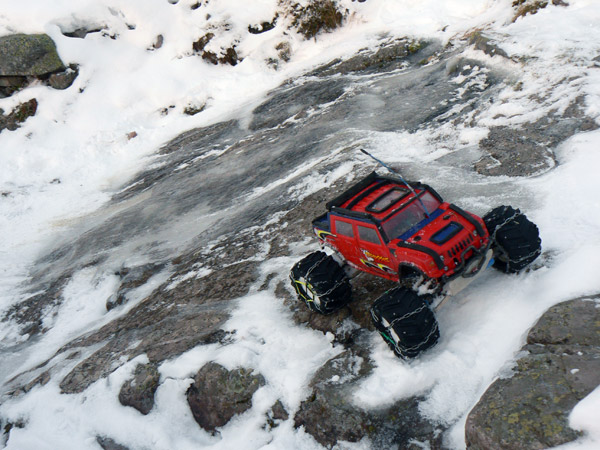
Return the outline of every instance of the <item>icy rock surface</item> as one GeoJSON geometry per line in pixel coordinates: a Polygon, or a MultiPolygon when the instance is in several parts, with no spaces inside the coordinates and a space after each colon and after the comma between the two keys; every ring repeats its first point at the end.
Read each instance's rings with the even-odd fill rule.
{"type": "MultiPolygon", "coordinates": [[[[62,418],[65,398],[92,405],[87,411],[110,409],[103,424],[83,424],[79,443],[93,438],[104,449],[153,448],[168,439],[181,444],[180,425],[190,437],[187,448],[211,446],[237,449],[236,436],[253,422],[257,448],[271,441],[276,448],[310,448],[314,442],[345,448],[343,441],[360,442],[356,448],[445,448],[448,428],[461,428],[457,448],[462,448],[463,416],[494,376],[499,361],[486,361],[486,352],[471,346],[477,340],[488,346],[485,333],[460,335],[453,324],[466,327],[475,315],[486,326],[498,318],[491,300],[503,288],[524,290],[547,269],[545,257],[538,269],[516,280],[489,274],[484,294],[475,288],[473,298],[463,298],[441,316],[449,338],[430,355],[411,363],[395,360],[372,330],[368,307],[388,286],[385,281],[359,277],[353,281],[355,300],[340,312],[326,317],[310,313],[294,296],[286,274],[293,262],[316,247],[309,223],[328,200],[374,168],[357,150],[372,147],[409,177],[433,183],[445,197],[479,213],[500,201],[537,211],[530,185],[510,177],[536,176],[557,167],[557,148],[572,134],[596,128],[588,105],[569,91],[562,108],[549,110],[556,99],[529,95],[528,103],[544,105],[539,114],[513,121],[517,92],[535,90],[519,80],[518,51],[499,34],[466,34],[442,43],[380,37],[377,45],[288,80],[258,101],[241,104],[245,110],[192,124],[197,127],[172,140],[92,217],[83,217],[64,239],[60,239],[32,266],[29,295],[2,316],[7,325],[18,326],[24,339],[6,350],[7,360],[33,346],[32,361],[7,383],[3,412],[15,429],[5,437],[18,449],[19,439],[38,431],[34,405],[18,410],[20,403],[56,388],[55,402],[62,418]],[[140,427],[136,437],[118,431],[123,415],[140,427]],[[83,303],[96,305],[93,322],[80,313],[83,303]],[[470,304],[473,309],[462,321],[456,319],[470,304]],[[162,429],[157,417],[172,418],[162,429]],[[266,439],[261,430],[273,432],[266,439]]],[[[61,30],[76,44],[98,37],[85,35],[100,28],[61,30]]],[[[165,101],[155,115],[173,117],[178,108],[165,101]]],[[[166,33],[165,44],[154,45],[154,57],[168,50],[172,38],[166,33]]],[[[498,359],[510,359],[519,342],[502,351],[498,359]]],[[[584,376],[582,361],[570,374],[584,376]]],[[[142,41],[145,48],[156,38],[154,32],[142,41]]],[[[548,304],[531,321],[517,326],[528,328],[548,304]]]]}
{"type": "Polygon", "coordinates": [[[600,309],[597,302],[592,299],[576,299],[561,303],[549,309],[531,330],[523,350],[528,353],[518,360],[513,377],[498,380],[490,386],[468,417],[466,427],[467,448],[477,450],[492,448],[507,449],[543,449],[563,444],[575,440],[580,434],[569,427],[568,416],[573,407],[600,384],[600,373],[598,369],[600,358],[600,309]]]}

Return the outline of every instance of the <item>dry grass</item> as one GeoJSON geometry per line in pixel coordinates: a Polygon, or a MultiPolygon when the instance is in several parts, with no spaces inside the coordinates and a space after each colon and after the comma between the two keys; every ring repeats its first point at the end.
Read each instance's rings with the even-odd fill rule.
{"type": "Polygon", "coordinates": [[[552,0],[551,2],[547,0],[515,0],[512,4],[513,8],[517,8],[516,13],[512,21],[515,22],[519,17],[523,17],[529,14],[536,14],[539,10],[544,8],[550,3],[556,6],[568,6],[568,3],[562,0],[552,0]]]}
{"type": "Polygon", "coordinates": [[[314,37],[322,31],[331,31],[341,26],[342,22],[344,18],[344,14],[339,10],[336,2],[332,0],[316,0],[303,7],[298,4],[294,4],[291,8],[291,13],[294,18],[292,25],[306,38],[310,39],[314,37]]]}

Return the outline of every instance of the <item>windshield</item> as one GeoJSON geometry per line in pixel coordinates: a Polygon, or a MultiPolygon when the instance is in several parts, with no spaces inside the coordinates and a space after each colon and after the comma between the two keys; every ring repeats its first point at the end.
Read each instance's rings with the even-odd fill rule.
{"type": "MultiPolygon", "coordinates": [[[[413,200],[411,203],[382,224],[383,229],[388,238],[392,240],[399,237],[423,220],[428,218],[421,204],[418,200],[413,200]]],[[[438,208],[440,203],[431,193],[426,192],[423,194],[419,194],[423,203],[430,214],[438,208]]]]}

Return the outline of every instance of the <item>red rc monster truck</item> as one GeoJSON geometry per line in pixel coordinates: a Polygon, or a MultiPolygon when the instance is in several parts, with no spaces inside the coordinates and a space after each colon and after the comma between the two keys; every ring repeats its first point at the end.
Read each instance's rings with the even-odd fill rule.
{"type": "Polygon", "coordinates": [[[400,176],[380,176],[375,171],[326,204],[328,211],[311,222],[323,250],[326,245],[334,252],[331,256],[320,250],[310,254],[295,264],[290,273],[292,284],[301,300],[313,311],[328,315],[351,302],[350,278],[360,271],[399,282],[399,286],[388,291],[373,303],[371,314],[375,327],[398,357],[411,358],[434,345],[439,338],[439,330],[434,314],[434,303],[458,292],[475,279],[490,265],[506,273],[515,273],[526,267],[541,253],[541,243],[537,226],[518,210],[508,206],[497,207],[481,218],[444,201],[432,188],[424,184],[406,181],[400,176]],[[419,295],[417,286],[427,286],[429,294],[419,295]]]}

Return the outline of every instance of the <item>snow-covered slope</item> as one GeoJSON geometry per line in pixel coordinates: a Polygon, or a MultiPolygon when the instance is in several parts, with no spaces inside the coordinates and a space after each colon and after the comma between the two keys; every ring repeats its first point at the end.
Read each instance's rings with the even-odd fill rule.
{"type": "MultiPolygon", "coordinates": [[[[427,180],[446,195],[479,214],[496,204],[517,202],[539,226],[548,258],[539,270],[511,278],[492,273],[459,298],[439,316],[444,337],[437,350],[416,362],[397,361],[375,335],[372,354],[376,367],[354,396],[355,403],[374,408],[417,393],[426,396],[419,409],[428,418],[451,427],[445,442],[453,448],[463,448],[465,416],[495,377],[508,373],[528,328],[548,307],[563,300],[600,291],[595,269],[600,263],[600,242],[594,196],[598,191],[599,131],[578,132],[555,150],[553,169],[532,178],[486,177],[463,171],[468,157],[493,127],[519,127],[580,104],[581,113],[600,124],[600,4],[591,0],[571,0],[569,7],[550,6],[512,22],[515,13],[510,0],[473,2],[468,0],[339,2],[347,12],[343,28],[307,41],[289,29],[290,20],[282,17],[268,33],[248,34],[248,26],[272,21],[279,7],[276,0],[263,0],[241,7],[239,1],[96,0],[48,2],[28,0],[15,4],[4,1],[0,13],[0,34],[45,32],[52,37],[64,62],[79,64],[79,77],[66,92],[33,85],[0,102],[5,111],[35,96],[39,103],[38,113],[16,131],[0,133],[0,313],[26,299],[22,289],[37,258],[66,234],[83,233],[79,225],[87,221],[142,168],[162,164],[156,153],[165,142],[187,130],[236,118],[248,126],[251,112],[277,86],[335,58],[344,58],[395,37],[436,40],[442,44],[464,42],[471,32],[482,28],[510,58],[491,56],[469,45],[461,57],[484,61],[486,69],[503,73],[497,96],[488,108],[477,108],[460,123],[444,122],[438,126],[396,131],[358,130],[355,139],[386,161],[403,167],[412,177],[427,180]],[[193,51],[192,44],[209,32],[216,34],[206,48],[216,52],[234,45],[241,60],[236,66],[210,64],[193,51]],[[63,34],[80,28],[103,29],[78,40],[63,34]],[[289,48],[289,61],[283,61],[280,49],[289,48]],[[195,115],[185,114],[186,107],[203,110],[195,115]],[[160,48],[152,48],[160,34],[164,40],[160,48]]],[[[291,420],[268,432],[261,428],[264,411],[281,397],[292,410],[305,398],[310,377],[328,359],[342,351],[328,335],[294,325],[273,288],[262,289],[259,279],[250,295],[241,299],[224,328],[236,331],[236,342],[228,347],[200,346],[160,366],[162,381],[153,412],[146,417],[120,405],[117,398],[120,387],[146,355],[138,356],[80,394],[59,394],[60,373],[50,383],[0,405],[2,419],[25,426],[12,431],[6,448],[99,448],[95,436],[109,436],[131,448],[319,448],[309,435],[294,429],[291,420]],[[256,397],[251,412],[225,426],[220,441],[197,427],[184,401],[191,375],[211,359],[231,368],[241,364],[258,369],[269,383],[256,397]]],[[[107,313],[103,305],[118,287],[115,276],[86,269],[77,273],[63,293],[64,303],[44,317],[45,334],[29,341],[14,322],[2,322],[2,382],[48,358],[69,341],[128,313],[127,308],[107,313]]],[[[287,173],[277,182],[255,188],[239,198],[246,202],[266,200],[271,190],[294,181],[293,195],[300,199],[338,180],[350,180],[365,161],[345,154],[341,146],[332,154],[313,159],[287,173]],[[323,183],[323,167],[333,161],[335,166],[323,183]]],[[[600,446],[600,418],[597,390],[574,411],[572,425],[591,433],[581,443],[591,449],[600,446]]],[[[261,262],[261,272],[286,278],[289,267],[310,245],[306,242],[294,246],[292,254],[261,262]]],[[[183,226],[173,233],[169,251],[183,251],[196,235],[183,226]]],[[[169,277],[167,270],[135,294],[140,300],[169,277]]],[[[377,106],[379,98],[365,95],[362,107],[377,106]]],[[[463,79],[456,75],[456,97],[460,99],[463,79]]],[[[196,277],[210,273],[199,268],[196,277]]],[[[476,73],[469,82],[481,82],[476,73]]]]}

